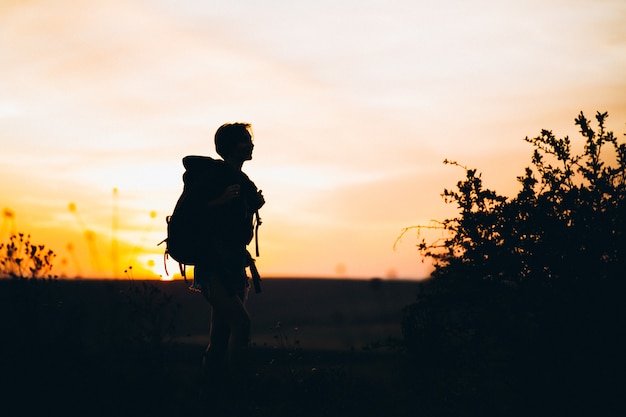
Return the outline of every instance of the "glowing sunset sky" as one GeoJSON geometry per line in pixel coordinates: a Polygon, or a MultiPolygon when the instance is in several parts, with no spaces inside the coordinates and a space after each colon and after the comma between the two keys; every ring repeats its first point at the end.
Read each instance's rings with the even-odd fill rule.
{"type": "Polygon", "coordinates": [[[444,188],[451,188],[464,175],[460,169],[441,164],[446,157],[482,171],[486,186],[512,194],[518,189],[515,179],[530,162],[531,148],[522,138],[537,135],[542,128],[579,138],[573,120],[581,110],[591,117],[598,111],[609,111],[609,127],[621,138],[626,129],[626,5],[623,0],[412,0],[222,1],[126,0],[0,1],[0,209],[6,209],[0,238],[5,242],[11,229],[25,231],[57,252],[58,272],[68,276],[120,276],[130,264],[138,274],[162,274],[162,248],[155,245],[165,237],[165,222],[182,188],[182,157],[188,154],[215,155],[212,139],[216,128],[224,122],[243,121],[253,124],[256,145],[254,159],[243,168],[263,191],[268,202],[262,212],[260,269],[264,275],[422,277],[428,273],[415,251],[416,235],[406,235],[395,252],[391,246],[403,227],[449,217],[455,211],[439,197],[444,188]]]}

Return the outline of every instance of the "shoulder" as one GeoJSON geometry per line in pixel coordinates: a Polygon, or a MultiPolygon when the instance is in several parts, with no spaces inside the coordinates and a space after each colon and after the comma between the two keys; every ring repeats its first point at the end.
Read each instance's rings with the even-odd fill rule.
{"type": "Polygon", "coordinates": [[[256,189],[256,186],[252,180],[242,171],[238,173],[239,175],[239,177],[242,183],[252,187],[256,189]]]}

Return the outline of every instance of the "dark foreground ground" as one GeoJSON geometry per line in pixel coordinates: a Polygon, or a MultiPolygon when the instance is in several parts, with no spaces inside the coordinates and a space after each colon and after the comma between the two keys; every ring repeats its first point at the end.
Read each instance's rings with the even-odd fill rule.
{"type": "MultiPolygon", "coordinates": [[[[100,281],[26,282],[0,281],[2,340],[0,363],[2,367],[0,415],[11,416],[29,415],[142,416],[227,415],[222,406],[224,392],[207,392],[200,365],[201,354],[208,340],[209,307],[201,296],[188,290],[185,282],[100,281]]],[[[251,355],[255,373],[248,388],[248,407],[242,414],[254,416],[283,416],[413,415],[412,399],[400,385],[404,365],[399,346],[401,309],[416,299],[418,284],[414,282],[367,280],[264,279],[262,294],[250,294],[248,305],[253,321],[253,344],[251,355]]]]}
{"type": "Polygon", "coordinates": [[[232,400],[244,405],[237,415],[262,417],[381,416],[461,417],[466,416],[626,416],[626,316],[621,285],[595,288],[584,286],[556,291],[533,288],[515,288],[478,284],[440,293],[425,283],[371,280],[353,281],[265,279],[262,294],[251,294],[248,305],[253,321],[252,372],[247,385],[231,389],[223,384],[209,387],[201,371],[200,358],[208,337],[209,309],[202,297],[189,291],[185,282],[100,281],[0,281],[0,416],[228,416],[232,400]]]}

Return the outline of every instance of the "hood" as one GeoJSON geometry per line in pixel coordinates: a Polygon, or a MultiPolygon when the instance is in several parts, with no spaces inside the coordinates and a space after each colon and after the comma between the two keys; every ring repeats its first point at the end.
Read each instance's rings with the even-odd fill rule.
{"type": "Polygon", "coordinates": [[[223,161],[211,158],[212,157],[191,155],[183,158],[182,162],[185,169],[186,170],[183,176],[183,181],[186,183],[192,181],[198,177],[203,175],[207,172],[224,163],[223,161]]]}
{"type": "Polygon", "coordinates": [[[183,165],[186,170],[194,170],[199,169],[201,170],[210,169],[211,166],[216,163],[222,162],[221,160],[217,160],[207,156],[188,155],[184,157],[182,161],[183,165]]]}

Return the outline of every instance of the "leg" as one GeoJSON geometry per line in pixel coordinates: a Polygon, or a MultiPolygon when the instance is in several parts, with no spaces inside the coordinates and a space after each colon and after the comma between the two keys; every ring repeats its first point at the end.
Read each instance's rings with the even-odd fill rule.
{"type": "Polygon", "coordinates": [[[230,327],[228,322],[220,316],[219,311],[212,307],[211,310],[211,317],[209,343],[204,353],[203,366],[206,372],[211,376],[223,376],[226,372],[230,334],[230,327]]]}
{"type": "Polygon", "coordinates": [[[229,363],[233,372],[238,373],[238,369],[245,368],[247,360],[247,353],[250,337],[251,325],[249,315],[241,299],[236,295],[229,293],[217,277],[210,279],[209,300],[213,308],[213,311],[220,321],[220,323],[227,323],[230,332],[229,336],[228,355],[229,363]]]}
{"type": "Polygon", "coordinates": [[[219,311],[212,307],[211,312],[210,339],[208,350],[216,351],[214,353],[221,355],[225,358],[228,350],[228,345],[230,337],[230,327],[228,321],[221,317],[219,311]]]}

